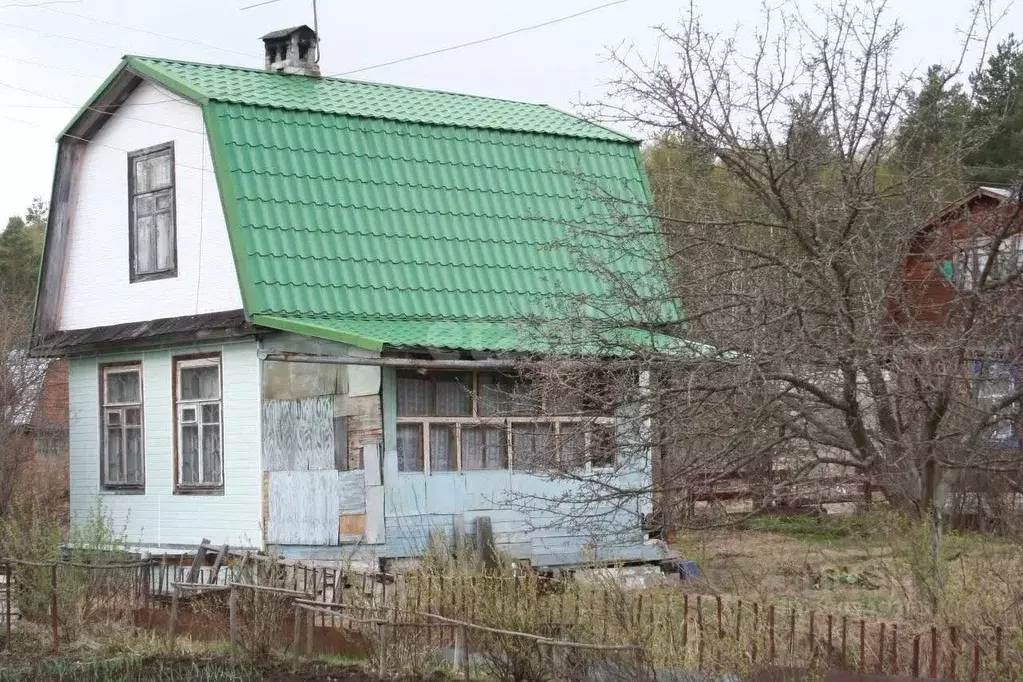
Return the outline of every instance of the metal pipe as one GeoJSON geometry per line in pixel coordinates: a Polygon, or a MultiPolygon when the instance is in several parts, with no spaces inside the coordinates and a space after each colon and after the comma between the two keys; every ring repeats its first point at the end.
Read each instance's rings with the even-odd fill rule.
{"type": "Polygon", "coordinates": [[[419,369],[506,369],[516,367],[519,361],[512,359],[482,359],[478,360],[380,357],[340,356],[324,356],[295,353],[262,353],[258,354],[263,360],[285,362],[319,364],[355,365],[419,369]]]}

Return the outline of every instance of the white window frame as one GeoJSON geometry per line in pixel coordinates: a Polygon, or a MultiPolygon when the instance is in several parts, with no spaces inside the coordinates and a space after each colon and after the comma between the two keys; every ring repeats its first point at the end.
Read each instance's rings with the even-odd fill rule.
{"type": "Polygon", "coordinates": [[[176,462],[176,489],[185,491],[196,490],[202,491],[223,489],[225,474],[225,460],[222,356],[211,356],[175,358],[173,364],[175,390],[174,399],[175,412],[176,462]],[[203,450],[204,436],[207,426],[213,426],[202,421],[202,407],[206,405],[216,405],[218,409],[218,422],[216,426],[219,431],[220,454],[220,481],[208,481],[202,480],[205,470],[205,454],[203,450]],[[214,399],[183,399],[181,373],[183,369],[216,366],[218,373],[218,397],[214,399]],[[198,424],[197,438],[199,451],[198,462],[198,474],[201,482],[184,482],[182,449],[183,437],[183,428],[187,424],[198,424]],[[183,418],[185,410],[194,410],[194,421],[185,422],[183,418]]]}
{"type": "Polygon", "coordinates": [[[101,488],[113,490],[134,490],[145,489],[145,444],[144,391],[142,367],[141,361],[128,362],[101,366],[100,405],[100,446],[101,488]],[[127,481],[127,434],[129,428],[137,428],[127,424],[126,413],[130,409],[139,409],[139,423],[137,427],[140,433],[141,445],[141,460],[139,463],[140,481],[127,481]],[[139,389],[139,400],[135,402],[112,402],[108,400],[108,378],[112,375],[133,373],[138,375],[139,389]],[[109,480],[109,451],[108,424],[111,414],[117,414],[119,419],[121,452],[123,453],[123,477],[119,480],[109,480]]]}
{"type": "MultiPolygon", "coordinates": [[[[956,275],[956,284],[961,291],[970,292],[976,288],[976,281],[991,255],[991,247],[995,238],[991,236],[982,236],[959,242],[956,247],[956,254],[954,271],[956,275]]],[[[1006,267],[1014,267],[1016,272],[1023,270],[1023,234],[1016,233],[1003,238],[995,255],[996,261],[990,272],[988,282],[1007,274],[1006,267]]]]}
{"type": "MultiPolygon", "coordinates": [[[[548,406],[545,402],[541,407],[539,416],[483,416],[479,414],[479,378],[481,374],[495,374],[491,371],[440,370],[426,374],[470,374],[470,398],[471,414],[464,416],[396,416],[397,426],[413,424],[419,425],[422,431],[423,470],[399,470],[399,474],[435,475],[503,471],[514,471],[513,426],[523,424],[548,424],[552,426],[554,442],[559,444],[563,426],[571,424],[596,425],[617,428],[618,418],[602,416],[597,417],[583,414],[547,415],[548,406]],[[479,427],[502,427],[507,466],[500,468],[463,469],[462,464],[462,428],[479,427]],[[455,426],[455,469],[432,472],[430,446],[430,428],[438,425],[455,426]]],[[[617,465],[619,454],[616,447],[614,454],[614,461],[604,466],[594,466],[590,452],[592,429],[586,428],[584,437],[585,465],[579,470],[587,473],[614,469],[617,465]]],[[[402,373],[398,371],[395,377],[395,389],[402,373]]]]}

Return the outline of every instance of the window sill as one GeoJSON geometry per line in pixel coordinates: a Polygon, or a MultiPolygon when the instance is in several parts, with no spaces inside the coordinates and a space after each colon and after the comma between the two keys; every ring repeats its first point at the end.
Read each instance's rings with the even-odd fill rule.
{"type": "Polygon", "coordinates": [[[212,487],[196,487],[176,486],[173,492],[174,495],[209,495],[213,496],[220,495],[220,496],[224,495],[224,486],[212,487]]]}
{"type": "Polygon", "coordinates": [[[145,495],[146,491],[144,486],[120,486],[100,485],[100,494],[117,495],[145,495]]]}
{"type": "Polygon", "coordinates": [[[174,270],[133,275],[129,278],[131,284],[136,283],[159,280],[163,279],[174,278],[178,275],[175,268],[174,270]]]}

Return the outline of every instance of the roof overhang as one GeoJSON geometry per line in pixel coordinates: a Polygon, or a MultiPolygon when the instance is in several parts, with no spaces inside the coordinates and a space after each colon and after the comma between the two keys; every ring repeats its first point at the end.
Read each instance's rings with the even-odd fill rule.
{"type": "Polygon", "coordinates": [[[91,139],[143,81],[148,80],[172,90],[175,94],[201,105],[206,101],[203,96],[132,56],[125,56],[117,67],[101,84],[58,135],[57,140],[67,137],[78,140],[87,141],[91,139]]]}

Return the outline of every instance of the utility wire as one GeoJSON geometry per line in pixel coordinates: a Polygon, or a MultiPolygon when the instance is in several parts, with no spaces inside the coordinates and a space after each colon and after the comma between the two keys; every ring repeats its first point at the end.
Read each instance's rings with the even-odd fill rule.
{"type": "Polygon", "coordinates": [[[111,21],[92,17],[48,6],[41,9],[94,23],[111,26],[177,42],[184,43],[247,57],[253,57],[252,53],[206,43],[191,39],[173,36],[111,21]]]}
{"type": "MultiPolygon", "coordinates": [[[[481,44],[570,20],[582,16],[613,6],[622,4],[630,0],[614,0],[609,2],[558,18],[535,24],[518,28],[498,34],[464,43],[449,46],[373,65],[362,67],[352,70],[328,74],[328,76],[344,76],[385,67],[421,58],[481,44]]],[[[279,0],[267,0],[267,3],[275,2],[279,0]]]]}
{"type": "Polygon", "coordinates": [[[275,3],[281,0],[265,0],[262,2],[260,2],[241,7],[238,10],[242,11],[255,8],[275,3]]]}
{"type": "Polygon", "coordinates": [[[43,63],[36,60],[30,60],[0,53],[0,60],[6,60],[13,61],[40,68],[55,70],[67,74],[88,78],[102,79],[106,77],[95,74],[91,74],[73,70],[62,66],[57,66],[43,63]]]}
{"type": "MultiPolygon", "coordinates": [[[[6,83],[0,82],[0,87],[4,87],[36,96],[70,105],[76,104],[64,99],[22,87],[6,83]]],[[[160,122],[137,118],[121,114],[122,118],[173,129],[196,134],[206,134],[204,132],[160,122]]],[[[112,114],[112,109],[103,109],[90,106],[86,106],[84,109],[104,114],[112,114]]]]}
{"type": "MultiPolygon", "coordinates": [[[[65,134],[64,137],[81,141],[94,146],[98,146],[126,153],[131,153],[129,150],[116,146],[98,142],[82,137],[69,134],[65,134]]],[[[45,130],[46,126],[33,122],[3,114],[0,114],[0,118],[31,127],[45,130]]],[[[184,168],[195,170],[207,173],[213,173],[214,169],[199,167],[179,162],[175,160],[174,166],[184,168]]]]}

